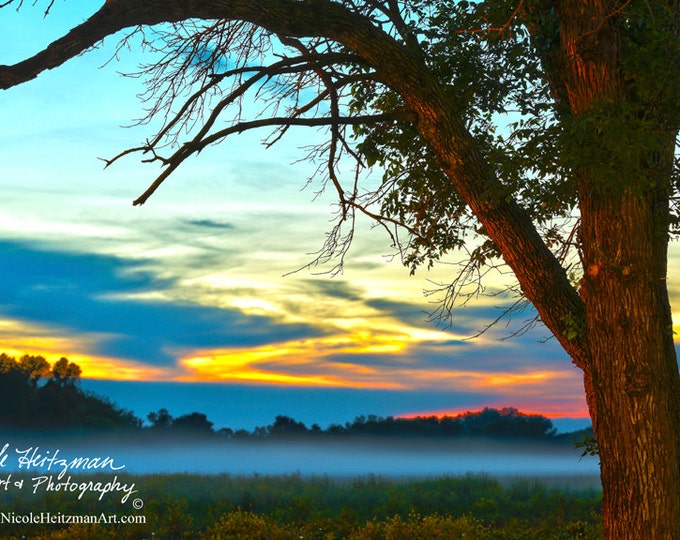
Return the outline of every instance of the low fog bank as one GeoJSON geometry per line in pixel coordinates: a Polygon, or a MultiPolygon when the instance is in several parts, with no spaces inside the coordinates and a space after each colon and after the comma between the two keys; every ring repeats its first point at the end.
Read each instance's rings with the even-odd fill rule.
{"type": "Polygon", "coordinates": [[[117,471],[141,474],[164,473],[197,473],[204,474],[227,473],[237,475],[274,475],[298,473],[307,476],[353,477],[371,475],[404,478],[473,474],[488,474],[499,478],[536,477],[549,480],[557,486],[570,487],[569,482],[588,483],[590,488],[597,483],[599,474],[598,457],[581,457],[581,451],[567,445],[555,445],[479,440],[434,441],[430,440],[343,440],[303,441],[229,441],[152,439],[123,441],[110,438],[24,440],[20,441],[6,440],[0,447],[5,446],[3,467],[6,471],[29,468],[34,471],[52,467],[52,473],[77,458],[100,458],[91,462],[100,465],[108,458],[107,471],[78,471],[70,469],[68,473],[117,471]]]}

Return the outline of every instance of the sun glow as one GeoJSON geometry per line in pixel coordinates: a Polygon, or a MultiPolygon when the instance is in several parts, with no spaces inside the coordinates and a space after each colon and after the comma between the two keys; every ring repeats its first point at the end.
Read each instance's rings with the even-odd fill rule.
{"type": "Polygon", "coordinates": [[[539,373],[509,373],[494,375],[485,378],[484,384],[492,386],[503,386],[520,385],[543,382],[552,377],[550,374],[538,372],[539,373]]]}
{"type": "MultiPolygon", "coordinates": [[[[583,403],[574,401],[572,402],[557,404],[546,402],[544,406],[537,408],[535,403],[524,406],[521,403],[514,401],[512,407],[516,409],[523,414],[545,416],[551,418],[582,418],[586,419],[590,418],[587,406],[583,403]]],[[[399,415],[400,418],[410,419],[419,417],[424,418],[431,417],[435,417],[440,419],[446,417],[454,417],[465,414],[481,412],[481,409],[469,408],[456,408],[443,410],[425,411],[410,413],[399,415]]],[[[510,407],[499,402],[495,404],[491,403],[486,406],[502,410],[510,407]]]]}
{"type": "MultiPolygon", "coordinates": [[[[0,320],[0,350],[17,357],[23,354],[40,354],[52,362],[64,355],[81,367],[85,378],[136,381],[215,382],[242,384],[414,391],[446,391],[491,395],[519,407],[523,401],[531,410],[536,409],[536,400],[552,387],[556,403],[564,402],[564,413],[574,415],[574,410],[583,407],[567,396],[579,395],[578,381],[565,369],[552,369],[529,370],[519,373],[502,364],[495,370],[482,371],[475,369],[465,355],[474,353],[469,343],[459,346],[454,336],[443,332],[412,327],[386,317],[371,319],[352,318],[352,324],[332,324],[324,329],[327,335],[260,345],[177,350],[175,364],[156,366],[149,363],[109,357],[94,352],[111,336],[96,334],[69,337],[59,328],[42,327],[8,319],[0,320]],[[429,363],[428,356],[433,351],[440,353],[442,346],[450,346],[451,364],[429,363]]],[[[553,413],[562,412],[554,407],[541,410],[553,413]]]]}
{"type": "Polygon", "coordinates": [[[203,352],[200,356],[192,356],[181,359],[179,363],[187,374],[179,376],[177,380],[194,381],[252,382],[257,383],[288,384],[308,386],[337,386],[361,388],[397,388],[401,385],[381,380],[381,370],[360,363],[360,354],[386,354],[399,349],[386,344],[362,345],[342,337],[331,337],[312,340],[302,340],[250,348],[229,348],[203,352]]]}
{"type": "Polygon", "coordinates": [[[342,383],[330,377],[307,375],[290,375],[282,373],[275,373],[257,369],[256,362],[244,357],[237,353],[222,352],[209,357],[193,357],[182,360],[181,364],[193,373],[189,375],[181,376],[176,380],[191,382],[204,381],[241,382],[311,386],[342,386],[342,383]]]}
{"type": "Polygon", "coordinates": [[[19,357],[25,354],[40,355],[46,358],[49,362],[53,362],[64,356],[81,367],[84,377],[95,379],[132,380],[168,380],[167,370],[160,368],[155,368],[146,364],[101,356],[87,353],[102,336],[74,337],[64,335],[57,330],[14,320],[2,319],[0,323],[0,351],[15,357],[19,357]]]}
{"type": "Polygon", "coordinates": [[[340,334],[313,339],[297,340],[248,348],[237,347],[198,351],[179,360],[178,364],[183,373],[175,380],[192,381],[241,382],[383,389],[418,390],[431,389],[467,392],[474,391],[497,393],[508,392],[529,395],[545,390],[546,385],[562,384],[569,374],[559,370],[516,373],[507,370],[487,372],[424,365],[419,359],[417,350],[410,350],[415,344],[408,334],[359,333],[351,335],[340,334]]]}

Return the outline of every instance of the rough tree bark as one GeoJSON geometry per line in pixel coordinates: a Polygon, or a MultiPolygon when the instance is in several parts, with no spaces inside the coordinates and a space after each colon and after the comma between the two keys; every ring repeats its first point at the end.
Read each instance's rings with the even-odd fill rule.
{"type": "MultiPolygon", "coordinates": [[[[579,290],[571,284],[563,268],[541,238],[528,214],[506,192],[487,164],[443,88],[416,51],[390,37],[364,17],[328,0],[118,0],[106,3],[96,15],[35,56],[13,66],[0,66],[0,89],[20,84],[62,63],[122,28],[188,19],[242,19],[289,38],[322,36],[343,44],[374,68],[383,82],[401,95],[416,118],[417,128],[437,156],[441,166],[513,270],[526,297],[533,303],[545,324],[584,373],[586,394],[600,451],[606,536],[610,540],[639,539],[680,539],[680,379],[673,341],[671,311],[666,283],[670,179],[677,126],[669,126],[666,139],[639,159],[659,162],[653,182],[646,174],[623,187],[599,186],[597,177],[586,167],[579,175],[580,239],[584,278],[579,290]]],[[[534,3],[537,9],[556,8],[560,35],[549,54],[552,60],[549,75],[555,95],[566,100],[559,105],[575,117],[604,101],[615,102],[626,97],[627,85],[619,70],[621,40],[613,13],[625,4],[594,0],[534,3]]],[[[541,28],[534,24],[530,31],[540,34],[541,28]]]]}
{"type": "MultiPolygon", "coordinates": [[[[596,173],[587,168],[579,173],[580,236],[584,277],[581,293],[586,313],[585,332],[590,353],[585,368],[586,395],[600,452],[605,528],[609,539],[657,538],[662,539],[680,538],[680,383],[673,339],[671,311],[666,283],[669,215],[668,196],[676,132],[668,128],[667,137],[640,159],[656,162],[658,172],[621,179],[621,185],[599,185],[596,173]]],[[[623,40],[609,2],[586,1],[559,3],[561,71],[556,77],[563,82],[572,115],[580,115],[601,104],[623,102],[632,92],[620,69],[623,40]]]]}

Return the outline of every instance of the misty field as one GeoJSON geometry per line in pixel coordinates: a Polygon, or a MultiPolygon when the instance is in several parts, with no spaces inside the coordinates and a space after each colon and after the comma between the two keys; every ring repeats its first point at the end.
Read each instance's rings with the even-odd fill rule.
{"type": "MultiPolygon", "coordinates": [[[[587,478],[574,478],[570,489],[550,487],[554,479],[499,479],[483,475],[472,475],[399,480],[369,475],[350,479],[339,479],[326,476],[310,477],[298,475],[253,476],[176,474],[132,475],[116,475],[121,485],[134,485],[135,493],[126,499],[124,492],[106,494],[99,500],[97,494],[88,492],[78,500],[78,491],[20,492],[0,489],[0,534],[3,538],[80,539],[144,539],[333,540],[494,539],[596,539],[602,537],[600,509],[601,491],[587,478]],[[35,516],[47,513],[60,516],[61,524],[17,524],[21,517],[31,514],[35,516]],[[120,523],[65,524],[65,515],[92,516],[100,520],[115,517],[120,523]],[[128,517],[145,522],[121,524],[120,520],[128,517]]],[[[93,480],[110,481],[110,475],[95,476],[93,480]]],[[[30,475],[15,475],[12,481],[23,478],[30,483],[30,475]]]]}

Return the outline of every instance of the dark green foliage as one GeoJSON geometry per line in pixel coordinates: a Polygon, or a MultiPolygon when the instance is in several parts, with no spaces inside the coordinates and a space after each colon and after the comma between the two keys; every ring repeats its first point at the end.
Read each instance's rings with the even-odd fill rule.
{"type": "Polygon", "coordinates": [[[575,448],[579,448],[583,449],[582,453],[582,457],[589,455],[594,456],[599,454],[599,450],[598,446],[597,441],[594,437],[592,431],[581,434],[580,439],[574,443],[575,448]]]}
{"type": "Polygon", "coordinates": [[[206,415],[202,413],[194,412],[175,418],[172,423],[173,429],[194,434],[202,434],[207,435],[213,433],[213,422],[208,421],[206,415]]]}
{"type": "MultiPolygon", "coordinates": [[[[423,56],[434,75],[445,84],[449,97],[449,104],[463,119],[501,183],[500,192],[486,194],[490,199],[514,196],[521,201],[553,244],[564,241],[551,221],[569,215],[575,204],[575,190],[564,165],[554,152],[561,133],[556,102],[551,95],[540,55],[526,28],[513,14],[517,7],[516,2],[437,2],[418,1],[410,3],[423,56]]],[[[383,183],[379,191],[383,214],[409,226],[412,232],[405,262],[413,271],[421,264],[431,265],[445,254],[478,239],[478,246],[471,251],[470,264],[478,270],[498,258],[499,254],[484,234],[436,161],[432,152],[422,140],[410,118],[403,113],[404,104],[394,92],[369,80],[361,80],[353,86],[352,111],[377,111],[392,114],[394,121],[376,125],[356,127],[354,134],[367,164],[379,163],[384,169],[383,183]]],[[[555,14],[541,12],[544,19],[556,26],[555,14]]]]}
{"type": "Polygon", "coordinates": [[[163,430],[170,429],[173,422],[173,418],[167,409],[162,408],[157,412],[152,412],[147,415],[147,419],[149,420],[152,429],[163,430]]]}
{"type": "Polygon", "coordinates": [[[459,417],[463,426],[463,433],[469,435],[480,435],[500,437],[533,438],[549,438],[555,435],[556,431],[550,420],[539,415],[526,415],[513,408],[508,408],[501,410],[486,408],[478,413],[467,413],[459,417]]]}
{"type": "Polygon", "coordinates": [[[370,476],[350,480],[336,480],[326,477],[304,478],[298,475],[245,477],[226,475],[203,476],[174,474],[131,477],[122,474],[122,481],[135,483],[146,504],[138,511],[111,499],[100,502],[93,497],[74,502],[73,494],[63,493],[12,499],[0,491],[0,512],[56,511],[98,515],[102,512],[146,516],[146,524],[57,527],[51,530],[41,526],[3,526],[3,538],[18,538],[27,533],[45,538],[120,539],[155,538],[276,539],[360,540],[387,539],[452,539],[456,538],[497,539],[601,539],[600,490],[564,491],[549,489],[536,480],[518,480],[505,486],[493,478],[482,476],[446,477],[423,480],[401,481],[370,476]]]}
{"type": "MultiPolygon", "coordinates": [[[[446,87],[448,108],[462,119],[499,183],[495,192],[486,194],[490,201],[513,197],[527,210],[548,247],[568,266],[577,259],[572,231],[577,220],[577,182],[587,176],[592,184],[588,192],[620,193],[624,190],[641,195],[654,191],[670,194],[671,218],[663,227],[677,233],[680,213],[677,194],[680,187],[680,169],[676,138],[680,117],[680,39],[675,25],[677,5],[663,2],[627,2],[612,12],[611,21],[622,41],[616,44],[626,94],[588,104],[587,110],[575,111],[568,101],[563,81],[565,60],[561,57],[560,26],[556,7],[552,3],[487,0],[473,2],[415,0],[404,4],[404,14],[422,55],[433,75],[446,87]],[[675,151],[676,157],[672,172],[667,164],[675,151]]],[[[363,77],[352,85],[352,113],[380,112],[391,116],[391,121],[353,128],[358,150],[367,165],[379,164],[384,172],[381,185],[371,196],[371,202],[380,201],[382,215],[406,225],[411,235],[404,242],[404,262],[413,271],[421,265],[429,266],[460,247],[468,250],[459,276],[449,289],[452,296],[464,297],[480,292],[479,281],[485,269],[500,263],[499,253],[456,192],[428,146],[422,140],[402,98],[373,79],[363,77]]],[[[578,53],[598,54],[601,44],[595,31],[585,34],[578,53]]],[[[448,320],[447,307],[435,318],[448,320]]]]}

